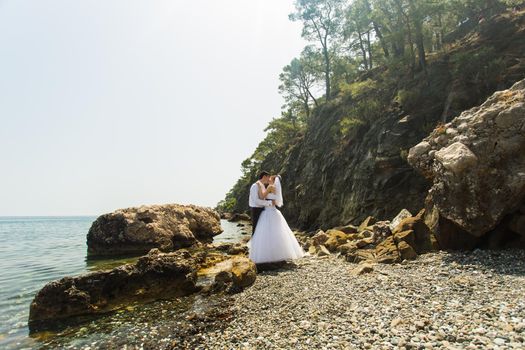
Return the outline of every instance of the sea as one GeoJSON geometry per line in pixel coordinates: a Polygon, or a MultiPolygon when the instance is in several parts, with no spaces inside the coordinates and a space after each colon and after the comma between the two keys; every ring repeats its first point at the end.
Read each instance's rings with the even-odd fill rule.
{"type": "MultiPolygon", "coordinates": [[[[66,217],[0,217],[0,349],[28,349],[39,348],[50,342],[55,335],[47,332],[46,337],[30,335],[27,323],[30,304],[36,294],[46,283],[63,277],[76,275],[92,271],[110,268],[135,261],[135,258],[96,260],[87,259],[86,235],[92,223],[97,218],[92,216],[70,216],[66,217]]],[[[241,239],[241,230],[236,224],[223,220],[221,222],[224,232],[213,239],[218,242],[235,242],[241,239]]]]}

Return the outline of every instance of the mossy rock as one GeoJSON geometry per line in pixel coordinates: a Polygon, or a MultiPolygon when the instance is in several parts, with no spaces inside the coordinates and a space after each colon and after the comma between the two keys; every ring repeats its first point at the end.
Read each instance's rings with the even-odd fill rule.
{"type": "Polygon", "coordinates": [[[344,244],[348,242],[348,238],[346,234],[344,232],[336,230],[330,230],[325,233],[328,237],[324,244],[328,250],[332,252],[336,251],[339,246],[344,244]]]}
{"type": "Polygon", "coordinates": [[[378,245],[375,250],[376,260],[379,263],[385,263],[389,264],[393,263],[400,262],[401,258],[399,252],[392,236],[390,236],[378,245]]]}

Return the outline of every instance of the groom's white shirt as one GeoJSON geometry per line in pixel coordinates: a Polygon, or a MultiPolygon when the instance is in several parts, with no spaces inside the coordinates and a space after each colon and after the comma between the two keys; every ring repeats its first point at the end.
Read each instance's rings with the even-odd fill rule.
{"type": "Polygon", "coordinates": [[[266,200],[260,199],[259,194],[258,187],[257,183],[253,183],[250,189],[249,202],[249,207],[257,208],[266,207],[272,206],[272,202],[266,200]]]}

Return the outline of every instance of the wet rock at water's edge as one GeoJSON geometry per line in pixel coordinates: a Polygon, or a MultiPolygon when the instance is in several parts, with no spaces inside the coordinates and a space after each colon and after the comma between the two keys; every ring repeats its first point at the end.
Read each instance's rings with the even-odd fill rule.
{"type": "Polygon", "coordinates": [[[29,325],[31,331],[49,328],[53,328],[54,323],[77,316],[101,314],[124,307],[137,302],[142,302],[188,295],[197,291],[195,267],[197,263],[185,250],[167,254],[162,254],[154,250],[149,254],[142,257],[134,264],[128,264],[109,270],[100,271],[86,274],[75,277],[66,277],[46,284],[36,295],[30,306],[29,325]]]}
{"type": "Polygon", "coordinates": [[[232,222],[251,221],[251,217],[247,214],[243,213],[233,213],[229,215],[228,221],[232,222]]]}
{"type": "Polygon", "coordinates": [[[82,322],[89,318],[126,307],[130,305],[158,300],[165,300],[200,292],[207,294],[225,291],[238,292],[250,286],[255,282],[257,271],[255,264],[245,256],[247,248],[240,243],[232,244],[222,244],[205,244],[187,249],[180,249],[174,252],[164,253],[157,249],[153,249],[134,264],[128,264],[107,270],[89,273],[74,277],[66,277],[46,284],[36,295],[30,307],[29,325],[31,332],[49,329],[56,329],[71,322],[82,322]],[[214,284],[205,283],[211,279],[214,284]]]}
{"type": "Polygon", "coordinates": [[[164,204],[122,209],[98,217],[91,227],[87,236],[88,256],[114,256],[128,254],[146,254],[150,249],[157,248],[163,251],[171,251],[183,247],[187,247],[199,242],[211,242],[214,236],[222,232],[219,214],[212,209],[193,205],[164,204]]]}

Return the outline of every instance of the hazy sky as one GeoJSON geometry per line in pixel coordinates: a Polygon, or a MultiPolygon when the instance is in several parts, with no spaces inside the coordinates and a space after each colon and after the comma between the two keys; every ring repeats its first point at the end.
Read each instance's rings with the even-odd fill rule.
{"type": "Polygon", "coordinates": [[[279,116],[283,101],[277,90],[280,70],[294,57],[298,55],[305,44],[300,37],[301,24],[288,21],[288,15],[293,9],[293,0],[165,0],[161,1],[103,0],[94,1],[0,0],[0,215],[96,215],[123,207],[157,203],[192,203],[214,207],[240,176],[240,163],[252,153],[264,136],[263,129],[272,118],[279,116]]]}

